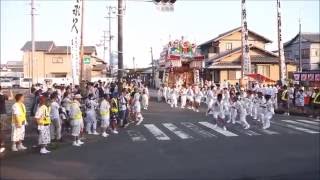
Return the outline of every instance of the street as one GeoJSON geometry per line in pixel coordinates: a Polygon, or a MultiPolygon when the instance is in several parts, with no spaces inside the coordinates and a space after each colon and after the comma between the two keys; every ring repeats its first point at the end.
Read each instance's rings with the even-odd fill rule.
{"type": "MultiPolygon", "coordinates": [[[[144,120],[140,126],[131,126],[121,130],[119,135],[112,135],[105,139],[100,136],[88,135],[84,145],[80,148],[72,146],[70,141],[53,150],[51,154],[43,156],[32,150],[14,153],[9,151],[1,161],[1,179],[269,179],[320,179],[319,151],[319,129],[320,121],[313,120],[305,117],[301,117],[276,115],[273,119],[271,126],[268,130],[262,130],[258,123],[248,120],[251,125],[250,130],[244,130],[238,125],[229,124],[226,131],[212,127],[211,117],[206,117],[204,107],[199,114],[186,109],[172,109],[166,104],[152,101],[149,110],[143,112],[144,120]]],[[[30,136],[26,138],[33,138],[34,144],[37,136],[30,136]]]]}

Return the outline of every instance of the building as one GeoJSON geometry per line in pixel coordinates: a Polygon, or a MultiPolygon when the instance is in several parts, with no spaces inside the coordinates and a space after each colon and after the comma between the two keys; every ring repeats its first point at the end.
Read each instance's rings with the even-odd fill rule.
{"type": "MultiPolygon", "coordinates": [[[[35,41],[35,58],[33,62],[31,60],[31,55],[32,45],[31,41],[27,41],[21,49],[23,52],[23,68],[24,76],[29,78],[33,78],[34,82],[43,82],[47,78],[65,78],[72,83],[72,66],[71,59],[70,46],[56,46],[53,41],[35,41]]],[[[88,59],[88,61],[84,62],[83,77],[84,80],[89,80],[93,77],[99,76],[104,77],[103,72],[105,75],[106,64],[100,59],[96,57],[97,55],[96,48],[93,46],[84,46],[84,58],[88,59]]]]}
{"type": "MultiPolygon", "coordinates": [[[[301,33],[301,58],[302,70],[305,71],[316,70],[320,70],[320,33],[301,33]]],[[[298,65],[299,63],[299,57],[300,59],[299,50],[299,44],[300,34],[298,33],[294,38],[284,44],[285,57],[288,58],[293,59],[298,65]]]]}
{"type": "MultiPolygon", "coordinates": [[[[205,57],[205,71],[202,73],[206,80],[211,80],[217,83],[227,80],[232,84],[240,82],[241,74],[241,27],[239,27],[219,35],[217,37],[199,45],[202,52],[205,57]]],[[[278,55],[272,52],[266,50],[266,45],[273,42],[262,35],[248,29],[249,35],[248,40],[250,49],[251,67],[253,74],[259,74],[273,81],[279,80],[279,59],[278,55]]],[[[286,62],[288,72],[296,71],[296,66],[293,61],[287,59],[286,62]]]]}
{"type": "Polygon", "coordinates": [[[7,61],[7,63],[5,64],[1,64],[1,72],[0,76],[3,77],[23,77],[23,61],[7,61]]]}

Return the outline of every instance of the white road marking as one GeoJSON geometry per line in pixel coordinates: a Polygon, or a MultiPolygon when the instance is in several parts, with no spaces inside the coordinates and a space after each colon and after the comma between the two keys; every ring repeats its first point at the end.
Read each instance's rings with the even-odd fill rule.
{"type": "Polygon", "coordinates": [[[302,126],[308,128],[318,130],[320,130],[320,127],[311,125],[309,124],[305,124],[303,123],[290,120],[282,120],[282,121],[293,124],[302,126]]]}
{"type": "Polygon", "coordinates": [[[261,129],[262,132],[269,135],[272,135],[281,134],[279,133],[278,132],[266,129],[261,129]]]}
{"type": "Polygon", "coordinates": [[[282,126],[283,126],[294,129],[300,131],[312,134],[320,133],[320,132],[314,131],[309,129],[293,126],[295,125],[285,124],[281,125],[281,124],[273,122],[270,123],[276,124],[282,126]]]}
{"type": "Polygon", "coordinates": [[[260,134],[255,132],[249,129],[247,129],[247,130],[242,128],[242,127],[237,126],[233,128],[236,129],[234,130],[244,134],[251,136],[253,136],[262,135],[260,134]]]}
{"type": "Polygon", "coordinates": [[[209,132],[204,130],[192,123],[188,122],[182,122],[181,124],[186,127],[193,131],[194,132],[205,138],[209,138],[216,137],[215,135],[209,132]]]}
{"type": "Polygon", "coordinates": [[[234,136],[238,136],[238,135],[231,132],[227,130],[226,131],[218,127],[214,127],[216,126],[208,122],[199,122],[199,124],[200,124],[217,132],[226,136],[230,137],[234,136]]]}
{"type": "Polygon", "coordinates": [[[163,123],[163,126],[170,130],[171,131],[175,134],[182,139],[189,139],[193,138],[193,137],[187,134],[178,128],[178,127],[171,123],[163,123]]]}
{"type": "Polygon", "coordinates": [[[163,132],[162,132],[159,128],[152,124],[144,124],[144,125],[151,133],[152,134],[154,135],[156,139],[161,140],[170,140],[170,138],[163,132]]]}
{"type": "Polygon", "coordinates": [[[320,126],[320,122],[316,122],[308,120],[298,120],[296,121],[305,122],[306,123],[315,125],[320,126]]]}
{"type": "Polygon", "coordinates": [[[137,141],[146,141],[146,139],[139,131],[129,130],[127,132],[128,134],[132,140],[132,141],[136,142],[137,141]]]}

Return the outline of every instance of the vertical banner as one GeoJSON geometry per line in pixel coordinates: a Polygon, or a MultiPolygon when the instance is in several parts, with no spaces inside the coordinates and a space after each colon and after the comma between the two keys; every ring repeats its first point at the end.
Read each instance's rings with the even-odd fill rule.
{"type": "Polygon", "coordinates": [[[199,70],[195,69],[193,71],[194,79],[194,83],[195,85],[199,85],[200,81],[200,77],[199,70]]]}
{"type": "Polygon", "coordinates": [[[286,69],[285,60],[283,44],[282,37],[282,30],[281,13],[281,9],[280,0],[277,0],[277,14],[278,32],[278,46],[279,60],[280,68],[279,70],[281,83],[284,84],[285,84],[286,80],[286,69]]]}
{"type": "Polygon", "coordinates": [[[72,25],[71,32],[72,36],[71,45],[71,54],[72,70],[72,74],[73,84],[79,84],[80,66],[80,36],[81,16],[81,5],[80,1],[82,0],[75,0],[72,12],[73,14],[72,25]]]}
{"type": "Polygon", "coordinates": [[[241,28],[242,38],[241,37],[242,45],[242,78],[244,78],[244,75],[252,73],[251,72],[251,66],[250,53],[249,55],[250,48],[248,42],[248,38],[249,38],[248,34],[247,21],[246,2],[246,0],[242,0],[241,8],[242,6],[241,16],[242,30],[241,28]]]}

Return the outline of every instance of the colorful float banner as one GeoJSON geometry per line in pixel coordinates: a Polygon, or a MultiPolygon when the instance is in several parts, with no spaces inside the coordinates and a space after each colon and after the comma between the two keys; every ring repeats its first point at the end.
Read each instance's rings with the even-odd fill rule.
{"type": "Polygon", "coordinates": [[[79,84],[80,66],[80,34],[81,18],[82,14],[81,13],[81,0],[75,0],[74,2],[74,6],[72,11],[73,15],[71,33],[72,33],[71,50],[71,56],[72,68],[72,72],[73,84],[79,84]]]}
{"type": "Polygon", "coordinates": [[[320,81],[320,73],[294,73],[293,75],[294,81],[304,81],[315,82],[320,81]]]}

